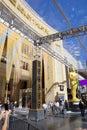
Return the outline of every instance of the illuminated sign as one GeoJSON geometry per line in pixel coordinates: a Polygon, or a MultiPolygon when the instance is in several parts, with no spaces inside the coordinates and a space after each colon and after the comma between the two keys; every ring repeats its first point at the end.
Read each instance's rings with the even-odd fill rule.
{"type": "Polygon", "coordinates": [[[15,6],[20,13],[25,17],[26,17],[26,19],[30,21],[30,22],[36,26],[37,26],[37,28],[43,31],[47,34],[49,34],[48,30],[38,23],[34,18],[30,16],[30,14],[26,12],[24,8],[23,8],[21,4],[17,3],[17,0],[9,0],[13,6],[15,6]]]}
{"type": "Polygon", "coordinates": [[[87,79],[83,80],[79,80],[79,85],[82,86],[87,85],[87,79]]]}

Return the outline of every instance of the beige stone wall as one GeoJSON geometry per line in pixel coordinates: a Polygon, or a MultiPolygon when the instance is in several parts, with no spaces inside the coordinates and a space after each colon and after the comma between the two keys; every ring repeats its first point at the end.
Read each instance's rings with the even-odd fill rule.
{"type": "MultiPolygon", "coordinates": [[[[44,53],[45,65],[45,88],[46,102],[48,103],[50,101],[54,101],[54,100],[56,93],[57,92],[58,92],[60,97],[63,96],[64,96],[64,99],[67,99],[67,93],[66,78],[65,69],[65,65],[62,64],[62,63],[51,57],[52,58],[48,58],[51,56],[49,56],[45,54],[44,53]],[[61,82],[64,87],[64,91],[60,91],[60,87],[59,86],[61,82]]],[[[64,56],[63,51],[63,46],[62,41],[59,41],[52,43],[51,46],[53,50],[54,50],[63,57],[64,56]]]]}

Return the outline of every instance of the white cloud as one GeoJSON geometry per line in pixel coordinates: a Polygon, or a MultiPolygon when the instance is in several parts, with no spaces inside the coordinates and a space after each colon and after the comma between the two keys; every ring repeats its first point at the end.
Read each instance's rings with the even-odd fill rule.
{"type": "Polygon", "coordinates": [[[75,8],[73,6],[72,9],[73,13],[75,10],[75,8]]]}

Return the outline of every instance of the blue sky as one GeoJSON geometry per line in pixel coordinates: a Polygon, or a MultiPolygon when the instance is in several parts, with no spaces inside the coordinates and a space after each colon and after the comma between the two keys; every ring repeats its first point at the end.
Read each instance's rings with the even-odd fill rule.
{"type": "MultiPolygon", "coordinates": [[[[42,17],[44,21],[54,28],[60,32],[61,31],[63,31],[69,29],[69,28],[66,22],[63,17],[58,10],[54,4],[52,0],[26,0],[29,4],[40,16],[41,17],[42,17]]],[[[73,27],[77,27],[85,25],[87,25],[87,0],[56,0],[58,4],[61,8],[65,15],[68,19],[73,27]]],[[[65,40],[63,42],[65,48],[77,59],[81,61],[84,66],[85,66],[85,62],[87,59],[87,52],[84,51],[84,50],[76,38],[73,38],[65,40]]],[[[82,41],[86,49],[87,49],[87,45],[86,40],[87,42],[87,36],[85,35],[86,36],[81,36],[80,38],[82,41]]]]}

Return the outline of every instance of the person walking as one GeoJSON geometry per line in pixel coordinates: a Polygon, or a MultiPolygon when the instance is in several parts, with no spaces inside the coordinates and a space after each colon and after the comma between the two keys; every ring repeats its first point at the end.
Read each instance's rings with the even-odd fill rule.
{"type": "Polygon", "coordinates": [[[85,105],[83,101],[82,102],[82,98],[79,103],[79,107],[81,112],[81,116],[84,117],[85,111],[85,105]]]}
{"type": "Polygon", "coordinates": [[[55,101],[56,102],[60,102],[60,98],[58,92],[56,92],[55,101]]]}
{"type": "Polygon", "coordinates": [[[46,119],[47,115],[47,105],[45,101],[42,106],[42,107],[44,110],[44,116],[46,119]]]}
{"type": "Polygon", "coordinates": [[[0,100],[0,114],[2,110],[2,102],[0,100]]]}
{"type": "Polygon", "coordinates": [[[57,102],[59,101],[55,102],[54,107],[55,105],[55,110],[54,114],[56,115],[57,113],[58,115],[60,111],[59,106],[59,102],[57,102]]]}
{"type": "Polygon", "coordinates": [[[64,105],[64,110],[65,108],[68,112],[69,108],[69,104],[67,100],[65,100],[64,105]]]}

